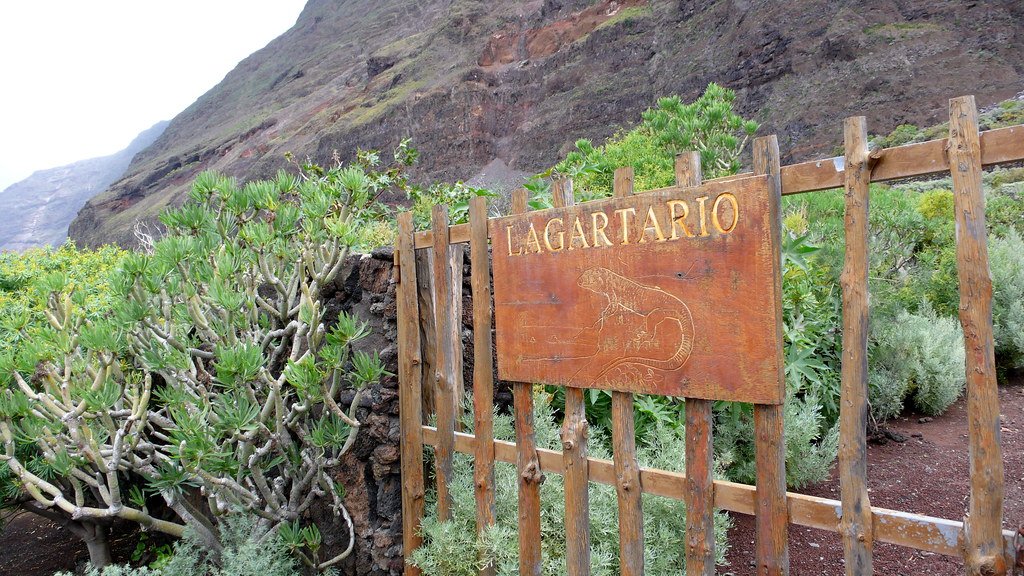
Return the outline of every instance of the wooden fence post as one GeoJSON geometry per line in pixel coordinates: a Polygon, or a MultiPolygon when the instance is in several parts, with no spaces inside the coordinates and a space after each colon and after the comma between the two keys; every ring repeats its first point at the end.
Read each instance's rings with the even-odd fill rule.
{"type": "MultiPolygon", "coordinates": [[[[474,434],[477,440],[474,458],[474,477],[477,529],[479,534],[495,523],[495,492],[493,426],[493,395],[494,391],[491,329],[492,323],[490,264],[488,250],[488,219],[486,198],[476,197],[470,201],[469,221],[471,229],[470,245],[474,343],[473,391],[474,403],[474,434]]],[[[494,565],[489,565],[480,571],[481,576],[494,575],[494,565]]]]}
{"type": "Polygon", "coordinates": [[[452,477],[452,461],[454,449],[457,412],[456,407],[457,402],[456,385],[462,374],[457,370],[456,357],[461,357],[460,318],[454,315],[452,292],[457,292],[461,296],[461,282],[454,284],[448,232],[449,223],[447,206],[435,205],[432,210],[432,217],[434,272],[433,279],[436,334],[437,370],[438,395],[436,408],[439,440],[436,452],[437,508],[439,520],[445,521],[451,519],[451,505],[449,487],[452,477]]]}
{"type": "Polygon", "coordinates": [[[436,331],[432,284],[433,270],[433,250],[416,250],[415,259],[415,267],[417,282],[418,307],[421,354],[421,372],[422,384],[421,388],[422,406],[422,413],[424,421],[436,413],[436,344],[435,339],[436,331]]]}
{"type": "MultiPolygon", "coordinates": [[[[417,296],[417,279],[412,217],[411,213],[405,212],[398,215],[399,230],[398,245],[398,276],[397,297],[399,372],[399,403],[401,428],[400,445],[402,482],[403,486],[402,495],[403,554],[406,558],[423,543],[419,533],[424,507],[423,449],[421,403],[420,392],[422,388],[419,319],[417,296]]],[[[403,573],[407,576],[419,576],[420,570],[407,564],[403,573]]]]}
{"type": "MultiPolygon", "coordinates": [[[[756,572],[758,576],[774,576],[789,575],[788,537],[788,516],[786,493],[784,427],[784,405],[766,405],[754,404],[755,452],[757,475],[756,498],[756,572]]],[[[753,145],[754,174],[769,174],[769,186],[775,198],[771,205],[776,212],[780,209],[781,195],[781,176],[780,159],[777,138],[773,135],[755,139],[753,145]]],[[[781,259],[778,249],[780,215],[776,213],[770,216],[773,223],[777,261],[781,259]]],[[[776,304],[777,329],[781,331],[781,301],[776,304]]],[[[782,365],[780,364],[779,385],[783,385],[782,365]]]]}
{"type": "Polygon", "coordinates": [[[872,552],[873,542],[871,512],[867,489],[867,454],[866,431],[868,411],[867,358],[868,321],[868,227],[870,170],[868,152],[866,119],[862,116],[847,118],[844,125],[845,159],[845,264],[841,278],[843,297],[843,343],[841,376],[839,468],[842,506],[840,530],[843,536],[845,571],[848,576],[872,575],[872,552]]]}
{"type": "MultiPolygon", "coordinates": [[[[584,389],[567,387],[565,391],[565,416],[562,433],[566,514],[565,522],[567,536],[566,553],[568,576],[587,576],[590,572],[589,491],[587,452],[588,427],[585,410],[584,389]]],[[[570,178],[554,181],[552,188],[553,206],[559,208],[572,206],[574,202],[573,184],[570,178]]]]}
{"type": "MultiPolygon", "coordinates": [[[[612,425],[613,461],[616,480],[619,520],[620,572],[622,576],[642,576],[644,569],[644,537],[642,503],[642,489],[636,455],[633,394],[628,392],[612,391],[612,425]]],[[[613,191],[615,197],[626,197],[632,195],[634,175],[632,166],[615,169],[613,191]]]]}
{"type": "MultiPolygon", "coordinates": [[[[534,412],[533,384],[528,382],[515,382],[513,387],[518,482],[519,574],[523,576],[540,576],[542,567],[540,532],[540,484],[544,481],[537,451],[534,412]]],[[[518,189],[512,193],[512,214],[521,214],[528,211],[528,192],[524,189],[518,189]]]]}
{"type": "MultiPolygon", "coordinates": [[[[686,431],[685,461],[687,482],[686,513],[686,573],[693,576],[713,576],[715,569],[714,503],[712,430],[713,422],[712,401],[687,397],[685,407],[686,431]]],[[[701,160],[698,152],[685,152],[676,157],[675,164],[675,180],[677,185],[687,187],[699,186],[702,181],[701,160]]]]}
{"type": "Polygon", "coordinates": [[[969,513],[965,521],[967,574],[993,576],[1006,574],[1007,569],[1002,532],[1002,516],[1004,476],[1000,436],[1000,415],[994,355],[994,342],[992,328],[992,285],[988,261],[985,201],[981,179],[982,163],[977,111],[973,95],[950,99],[949,110],[950,120],[949,159],[954,191],[957,265],[960,288],[960,317],[965,339],[968,423],[970,447],[969,453],[971,482],[969,513]]]}

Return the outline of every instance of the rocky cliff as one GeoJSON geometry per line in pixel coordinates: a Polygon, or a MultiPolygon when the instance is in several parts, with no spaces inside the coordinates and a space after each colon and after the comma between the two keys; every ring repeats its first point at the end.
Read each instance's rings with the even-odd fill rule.
{"type": "Polygon", "coordinates": [[[70,235],[81,244],[131,243],[131,224],[181,200],[190,181],[199,170],[211,168],[246,178],[266,176],[285,165],[285,151],[329,164],[335,151],[346,159],[358,148],[386,148],[409,136],[422,152],[417,179],[487,179],[497,174],[507,177],[548,167],[581,136],[599,140],[633,123],[658,96],[675,93],[693,99],[711,80],[737,90],[741,112],[762,122],[762,133],[777,133],[787,161],[829,154],[841,140],[841,119],[850,115],[867,115],[872,132],[887,132],[900,123],[926,124],[942,120],[948,97],[974,93],[982,106],[1014,95],[1024,83],[1024,4],[1017,0],[962,2],[957,0],[775,1],[540,0],[497,2],[474,0],[310,0],[293,28],[239,64],[225,79],[172,121],[162,137],[136,157],[123,178],[88,203],[71,226],[70,235]]]}
{"type": "Polygon", "coordinates": [[[153,143],[169,123],[164,121],[142,132],[123,150],[112,155],[80,161],[60,167],[37,171],[29,177],[6,188],[0,195],[0,214],[5,215],[0,221],[0,250],[20,251],[28,248],[48,245],[55,246],[61,244],[68,236],[68,226],[85,203],[91,198],[105,190],[124,174],[135,154],[153,143]]]}

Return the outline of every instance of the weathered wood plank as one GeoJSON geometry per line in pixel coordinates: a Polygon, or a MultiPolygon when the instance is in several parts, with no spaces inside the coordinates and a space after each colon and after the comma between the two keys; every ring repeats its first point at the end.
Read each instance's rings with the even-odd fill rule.
{"type": "Polygon", "coordinates": [[[642,501],[642,489],[636,455],[633,397],[631,393],[615,391],[612,395],[612,423],[613,463],[619,515],[619,535],[620,573],[624,576],[641,576],[644,571],[644,539],[642,501]]]}
{"type": "Polygon", "coordinates": [[[960,319],[965,337],[970,470],[971,488],[967,529],[968,538],[965,562],[968,575],[1004,575],[1007,570],[1001,534],[1004,484],[1000,434],[1000,413],[996,377],[992,323],[992,285],[988,261],[985,201],[981,178],[982,166],[976,105],[973,96],[950,99],[950,136],[949,161],[953,182],[957,240],[956,245],[958,275],[960,287],[960,319]]]}
{"type": "Polygon", "coordinates": [[[674,170],[675,184],[678,186],[687,187],[698,186],[703,182],[703,178],[700,160],[700,156],[698,152],[691,151],[687,152],[683,152],[677,155],[674,162],[674,170]]]}
{"type": "Polygon", "coordinates": [[[712,430],[712,401],[698,399],[686,399],[685,411],[686,423],[686,469],[687,473],[686,524],[687,528],[686,543],[686,573],[701,576],[712,576],[715,572],[714,500],[712,430]]]}
{"type": "MultiPolygon", "coordinates": [[[[890,543],[914,549],[960,558],[965,540],[962,522],[914,514],[875,507],[871,509],[875,541],[890,543]]],[[[793,493],[785,493],[792,524],[834,532],[838,531],[841,509],[841,501],[793,493]]],[[[719,480],[714,482],[715,508],[750,515],[755,513],[756,490],[754,486],[719,480]]],[[[685,474],[644,468],[640,472],[640,483],[643,493],[679,500],[685,500],[687,488],[685,474]]],[[[617,482],[613,461],[588,457],[589,481],[614,486],[617,482]]],[[[560,473],[564,472],[561,452],[543,449],[537,449],[539,467],[549,473],[560,473]]],[[[496,461],[516,464],[518,456],[516,444],[498,440],[494,442],[496,461]]],[[[474,454],[476,450],[476,439],[468,434],[456,433],[456,449],[461,453],[474,454]]],[[[435,428],[424,426],[424,443],[436,445],[437,433],[435,428]]],[[[1011,545],[1015,533],[1005,529],[1002,534],[1007,547],[1011,545]]]]}
{"type": "MultiPolygon", "coordinates": [[[[633,395],[627,392],[612,391],[612,427],[613,459],[618,506],[620,570],[621,576],[642,576],[644,569],[644,542],[642,492],[636,455],[633,395]]],[[[634,169],[628,166],[615,169],[612,191],[615,197],[627,197],[633,193],[634,169]]]]}
{"type": "Polygon", "coordinates": [[[449,308],[451,323],[446,329],[450,331],[450,338],[446,341],[455,345],[448,351],[454,354],[451,358],[451,372],[453,376],[451,383],[451,399],[455,416],[455,428],[458,432],[463,430],[463,400],[466,395],[464,376],[464,355],[461,335],[462,331],[464,300],[463,299],[464,259],[468,244],[449,244],[448,250],[449,256],[448,270],[450,275],[449,296],[449,308]]]}
{"type": "MultiPolygon", "coordinates": [[[[470,241],[471,232],[469,224],[458,224],[450,226],[448,231],[449,243],[453,244],[462,243],[466,243],[470,241]]],[[[428,248],[433,246],[434,239],[432,230],[421,231],[416,233],[416,248],[428,248]]]]}
{"type": "Polygon", "coordinates": [[[788,538],[788,513],[786,501],[785,464],[785,446],[783,440],[783,405],[758,405],[754,406],[755,444],[755,456],[757,471],[756,501],[757,509],[755,517],[756,535],[755,543],[756,571],[757,576],[774,576],[787,575],[789,571],[788,538]]]}
{"type": "MultiPolygon", "coordinates": [[[[786,500],[785,451],[783,420],[783,404],[772,405],[754,404],[755,454],[757,472],[757,513],[755,517],[756,533],[755,557],[757,562],[756,573],[760,576],[779,576],[789,574],[788,533],[788,512],[786,500]]],[[[780,263],[779,247],[781,190],[779,150],[775,135],[755,139],[753,145],[754,173],[768,175],[776,200],[769,205],[771,228],[776,235],[771,244],[774,262],[780,263]]],[[[781,298],[775,298],[775,327],[781,331],[782,321],[781,298]]],[[[774,269],[776,286],[782,286],[779,266],[774,269]]],[[[784,382],[781,361],[777,377],[780,383],[784,382]]]]}
{"type": "MultiPolygon", "coordinates": [[[[712,423],[712,401],[687,397],[685,408],[686,432],[685,460],[688,491],[686,501],[686,574],[696,576],[713,576],[715,568],[714,510],[712,423]]],[[[674,167],[676,184],[683,187],[699,186],[702,182],[701,160],[698,152],[687,152],[677,156],[674,167]]]]}
{"type": "Polygon", "coordinates": [[[567,177],[553,181],[551,186],[552,200],[553,207],[560,207],[571,206],[575,204],[573,181],[567,177]]]}
{"type": "Polygon", "coordinates": [[[616,197],[626,197],[633,194],[634,190],[634,170],[632,166],[626,166],[615,169],[613,177],[613,195],[616,197]]]}
{"type": "MultiPolygon", "coordinates": [[[[402,498],[403,553],[406,557],[423,543],[418,530],[424,514],[424,477],[421,403],[420,393],[422,386],[416,264],[413,246],[413,226],[411,213],[405,212],[398,215],[399,233],[397,244],[398,263],[397,310],[399,366],[399,402],[401,433],[400,441],[401,471],[403,485],[402,498]]],[[[407,576],[418,576],[422,571],[407,564],[403,573],[407,576]]]]}
{"type": "Polygon", "coordinates": [[[768,176],[758,176],[735,182],[694,187],[676,186],[631,196],[495,219],[493,266],[498,377],[508,380],[642,393],[773,404],[782,402],[785,387],[777,376],[781,365],[781,340],[774,303],[781,300],[780,284],[773,278],[780,263],[772,257],[771,243],[778,233],[766,218],[779,199],[769,191],[768,176]],[[711,351],[743,348],[745,354],[730,356],[711,351]],[[708,320],[730,330],[710,330],[700,327],[708,320]]]}
{"type": "Polygon", "coordinates": [[[521,214],[527,212],[529,208],[528,204],[529,196],[528,190],[520,188],[513,192],[511,198],[511,214],[521,214]]]}
{"type": "Polygon", "coordinates": [[[980,136],[981,158],[982,166],[986,168],[1004,163],[1017,162],[1024,159],[1024,125],[1016,125],[982,132],[980,136]]]}
{"type": "MultiPolygon", "coordinates": [[[[474,420],[474,434],[479,440],[474,458],[474,477],[477,529],[479,533],[495,523],[495,486],[493,428],[494,393],[492,343],[492,316],[487,228],[487,203],[484,197],[475,197],[470,202],[469,218],[472,234],[470,245],[471,255],[471,280],[473,311],[474,355],[473,378],[474,420]]],[[[492,576],[495,571],[492,564],[480,570],[482,576],[492,576]]]]}
{"type": "Polygon", "coordinates": [[[561,434],[563,453],[565,498],[566,502],[566,514],[565,519],[567,575],[572,576],[585,576],[590,574],[590,542],[587,446],[588,427],[585,410],[584,389],[570,387],[565,389],[565,418],[561,434]]]}
{"type": "MultiPolygon", "coordinates": [[[[534,402],[532,384],[527,382],[515,382],[513,386],[516,442],[513,456],[518,472],[518,523],[519,545],[519,574],[530,576],[540,576],[542,567],[540,532],[540,485],[544,479],[541,470],[536,443],[536,434],[534,418],[534,402]]],[[[524,189],[518,189],[512,193],[512,212],[516,214],[528,211],[528,192],[524,189]]],[[[561,463],[561,453],[557,456],[561,463]]],[[[514,462],[510,459],[502,461],[514,462]]]]}
{"type": "Polygon", "coordinates": [[[457,289],[461,294],[461,283],[454,285],[450,248],[447,235],[443,233],[448,227],[448,211],[446,206],[437,205],[432,208],[432,227],[435,241],[433,259],[433,285],[435,312],[437,363],[436,372],[437,390],[436,403],[438,430],[440,434],[436,454],[437,509],[440,520],[448,520],[451,516],[450,484],[452,477],[452,462],[456,421],[456,382],[461,377],[456,368],[456,356],[461,356],[461,343],[459,325],[460,319],[454,315],[452,292],[457,289]]]}
{"type": "MultiPolygon", "coordinates": [[[[422,414],[425,422],[436,413],[436,344],[435,340],[436,330],[433,296],[433,248],[415,251],[415,269],[417,281],[417,290],[421,354],[422,402],[422,414]]],[[[397,255],[401,259],[401,250],[397,255]]]]}
{"type": "MultiPolygon", "coordinates": [[[[563,451],[564,481],[566,508],[566,550],[567,572],[568,576],[587,576],[590,572],[589,500],[587,465],[587,424],[583,389],[569,387],[565,391],[565,416],[561,435],[563,451]]],[[[573,183],[571,179],[560,179],[552,182],[552,201],[556,209],[574,205],[573,183]]]]}
{"type": "Polygon", "coordinates": [[[868,411],[867,358],[868,326],[868,226],[870,169],[869,162],[866,118],[861,116],[845,119],[844,130],[846,166],[845,175],[845,263],[841,278],[843,301],[843,346],[841,372],[839,471],[843,512],[840,528],[843,538],[845,569],[848,576],[872,575],[872,551],[871,514],[867,488],[867,451],[866,432],[868,411]]]}

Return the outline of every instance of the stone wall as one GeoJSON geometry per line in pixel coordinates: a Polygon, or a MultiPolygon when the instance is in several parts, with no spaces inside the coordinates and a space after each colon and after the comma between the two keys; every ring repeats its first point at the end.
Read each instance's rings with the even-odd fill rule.
{"type": "MultiPolygon", "coordinates": [[[[400,433],[398,391],[396,286],[393,282],[393,249],[388,247],[375,250],[371,255],[353,255],[335,283],[324,290],[325,318],[335,318],[342,311],[354,314],[369,323],[372,333],[356,347],[369,353],[378,352],[389,375],[363,395],[357,416],[362,425],[353,448],[339,469],[336,478],[346,488],[345,504],[352,516],[357,537],[353,553],[339,568],[342,574],[364,576],[400,575],[403,569],[402,540],[400,456],[399,443],[400,433]]],[[[468,250],[464,252],[462,309],[463,379],[465,393],[471,393],[473,374],[472,306],[468,250]]],[[[325,552],[320,556],[328,558],[343,550],[348,542],[348,530],[343,523],[325,510],[314,515],[324,534],[325,552]]],[[[510,384],[499,381],[495,372],[495,404],[503,411],[509,411],[513,402],[510,384]]],[[[351,404],[354,392],[350,391],[341,397],[343,405],[351,404]]]]}
{"type": "MultiPolygon", "coordinates": [[[[401,486],[399,456],[399,413],[397,376],[385,376],[363,396],[356,416],[362,425],[353,447],[337,471],[336,478],[345,490],[345,504],[353,518],[356,540],[353,553],[337,567],[343,575],[376,576],[401,574],[403,566],[401,520],[401,486]]],[[[358,344],[357,349],[379,353],[388,373],[397,374],[396,321],[395,286],[392,281],[393,259],[391,248],[385,248],[368,255],[353,255],[333,286],[324,287],[325,318],[336,318],[340,310],[352,313],[370,324],[372,334],[358,344]]],[[[322,528],[325,549],[320,557],[327,558],[343,550],[348,543],[348,531],[343,521],[336,519],[326,509],[313,514],[322,528]]],[[[341,398],[344,406],[351,403],[354,392],[350,391],[341,398]]]]}

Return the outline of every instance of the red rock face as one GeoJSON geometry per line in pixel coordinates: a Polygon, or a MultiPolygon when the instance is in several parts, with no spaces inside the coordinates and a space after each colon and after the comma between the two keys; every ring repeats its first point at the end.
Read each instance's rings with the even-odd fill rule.
{"type": "Polygon", "coordinates": [[[583,10],[571,13],[550,23],[524,29],[510,26],[492,35],[477,62],[479,66],[488,67],[550,56],[566,45],[579,40],[594,31],[597,27],[618,15],[622,14],[622,10],[638,6],[649,6],[647,0],[628,0],[622,1],[604,0],[583,10]]]}
{"type": "Polygon", "coordinates": [[[410,136],[422,153],[416,176],[419,181],[469,179],[496,160],[515,174],[539,171],[553,165],[578,137],[600,140],[639,121],[640,113],[662,95],[677,94],[692,100],[713,80],[736,90],[739,111],[762,122],[761,134],[778,133],[785,162],[829,155],[841,139],[842,118],[866,114],[870,132],[886,133],[900,123],[926,125],[943,121],[948,98],[973,93],[982,107],[1015,95],[1024,83],[1024,5],[1017,0],[965,3],[952,0],[866,1],[856,6],[824,0],[768,1],[545,0],[485,2],[466,0],[310,1],[292,29],[239,64],[222,82],[173,120],[161,139],[137,156],[123,179],[88,203],[71,226],[70,236],[85,246],[110,241],[131,244],[131,222],[152,217],[164,206],[181,202],[195,173],[210,168],[243,178],[267,177],[285,165],[284,152],[330,164],[334,152],[349,159],[357,148],[387,148],[410,136]]]}

